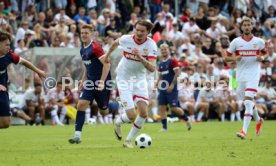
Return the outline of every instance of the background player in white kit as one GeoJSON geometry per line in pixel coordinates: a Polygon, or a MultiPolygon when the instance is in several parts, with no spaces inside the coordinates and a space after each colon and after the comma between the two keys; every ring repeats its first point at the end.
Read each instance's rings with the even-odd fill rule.
{"type": "Polygon", "coordinates": [[[243,103],[245,107],[245,110],[243,126],[241,131],[236,134],[242,139],[246,139],[247,130],[251,120],[252,116],[253,115],[257,123],[256,126],[256,134],[259,135],[261,127],[263,123],[263,119],[259,117],[258,113],[253,100],[256,95],[260,77],[260,63],[267,57],[262,55],[266,54],[265,47],[265,42],[261,39],[257,37],[253,36],[251,32],[253,28],[251,19],[247,17],[242,19],[241,26],[241,30],[243,31],[243,35],[234,39],[230,44],[229,48],[226,52],[225,61],[237,61],[237,77],[238,85],[238,92],[242,99],[244,99],[243,103]]]}
{"type": "Polygon", "coordinates": [[[157,47],[154,41],[147,37],[153,27],[152,23],[145,21],[139,21],[134,25],[135,31],[135,35],[124,35],[113,43],[111,47],[106,54],[106,63],[112,51],[116,49],[119,45],[123,50],[124,57],[121,60],[117,68],[117,77],[116,79],[120,96],[121,101],[126,111],[117,118],[115,119],[114,124],[115,133],[119,141],[122,139],[121,124],[129,122],[133,122],[133,125],[123,145],[123,146],[128,148],[132,148],[131,141],[135,135],[139,132],[144,123],[147,117],[148,99],[148,94],[146,74],[146,70],[149,70],[150,72],[154,72],[156,67],[156,57],[157,47]],[[136,117],[135,105],[137,107],[139,115],[136,117]]]}

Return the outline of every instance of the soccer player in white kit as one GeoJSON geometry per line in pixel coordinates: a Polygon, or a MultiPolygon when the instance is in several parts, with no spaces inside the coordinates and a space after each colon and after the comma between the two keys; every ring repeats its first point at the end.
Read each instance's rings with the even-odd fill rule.
{"type": "Polygon", "coordinates": [[[146,75],[146,70],[149,70],[150,72],[154,72],[156,67],[156,57],[157,47],[155,43],[151,38],[147,37],[153,27],[152,23],[145,21],[139,21],[134,25],[135,33],[132,35],[124,35],[115,41],[110,48],[106,54],[106,62],[108,62],[108,59],[112,51],[116,49],[119,45],[123,50],[123,57],[120,62],[117,68],[117,77],[116,79],[120,97],[122,104],[126,111],[120,115],[120,117],[116,118],[114,122],[114,128],[118,141],[122,139],[121,125],[124,123],[133,122],[132,127],[122,147],[132,148],[131,141],[135,135],[139,132],[144,123],[147,116],[148,100],[149,102],[148,89],[146,75]],[[135,105],[137,107],[139,116],[136,117],[135,105]]]}
{"type": "Polygon", "coordinates": [[[230,44],[229,48],[226,52],[225,59],[227,61],[237,61],[237,70],[236,75],[237,73],[238,89],[238,95],[244,100],[243,103],[245,107],[244,120],[242,129],[238,133],[237,131],[237,136],[242,139],[246,139],[247,130],[251,120],[252,114],[256,121],[256,134],[260,136],[261,127],[263,123],[263,119],[259,117],[257,110],[254,103],[254,98],[256,95],[260,77],[260,66],[262,61],[267,57],[265,47],[265,42],[260,38],[254,36],[251,32],[253,28],[251,19],[247,17],[242,19],[241,26],[241,30],[243,31],[243,35],[234,39],[230,44]]]}

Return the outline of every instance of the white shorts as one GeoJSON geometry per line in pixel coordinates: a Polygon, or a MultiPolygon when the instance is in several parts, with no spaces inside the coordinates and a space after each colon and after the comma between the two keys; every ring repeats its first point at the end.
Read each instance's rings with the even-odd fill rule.
{"type": "Polygon", "coordinates": [[[258,79],[253,81],[244,81],[238,82],[238,90],[237,88],[239,99],[243,100],[245,96],[253,98],[256,96],[259,83],[258,79]]]}
{"type": "Polygon", "coordinates": [[[135,109],[135,105],[140,101],[144,101],[147,105],[149,102],[148,87],[146,79],[142,80],[138,80],[138,79],[134,82],[127,80],[120,79],[117,75],[116,82],[117,80],[117,85],[121,102],[122,102],[122,106],[127,110],[131,109],[135,109]]]}
{"type": "Polygon", "coordinates": [[[186,102],[183,103],[179,102],[182,109],[187,110],[188,109],[188,105],[191,104],[191,103],[187,101],[188,102],[186,102]]]}

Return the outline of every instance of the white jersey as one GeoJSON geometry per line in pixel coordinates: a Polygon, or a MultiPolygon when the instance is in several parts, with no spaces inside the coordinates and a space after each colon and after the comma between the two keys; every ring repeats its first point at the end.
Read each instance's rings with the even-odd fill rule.
{"type": "Polygon", "coordinates": [[[261,53],[265,53],[265,41],[260,38],[253,36],[248,40],[245,39],[244,36],[239,36],[241,37],[236,38],[231,42],[229,47],[227,51],[226,52],[229,57],[233,54],[234,54],[238,56],[242,56],[242,58],[237,64],[237,75],[236,77],[238,82],[245,81],[250,81],[254,80],[255,81],[259,81],[260,77],[260,62],[256,61],[257,56],[261,56],[261,53]]]}
{"type": "Polygon", "coordinates": [[[117,75],[119,79],[128,80],[131,78],[136,77],[135,79],[139,78],[140,79],[146,79],[146,69],[143,65],[132,52],[134,48],[139,50],[139,54],[143,56],[144,58],[149,59],[156,59],[157,57],[156,52],[157,54],[157,48],[156,44],[151,38],[147,37],[145,41],[143,43],[139,44],[137,43],[135,39],[135,35],[123,35],[119,40],[119,45],[123,50],[123,57],[119,63],[118,67],[117,68],[117,75]]]}
{"type": "Polygon", "coordinates": [[[202,101],[202,97],[204,97],[208,102],[209,100],[209,102],[214,100],[215,99],[215,95],[216,95],[214,90],[211,90],[207,91],[206,88],[202,88],[204,89],[201,89],[199,93],[196,101],[197,103],[201,103],[202,101]]]}

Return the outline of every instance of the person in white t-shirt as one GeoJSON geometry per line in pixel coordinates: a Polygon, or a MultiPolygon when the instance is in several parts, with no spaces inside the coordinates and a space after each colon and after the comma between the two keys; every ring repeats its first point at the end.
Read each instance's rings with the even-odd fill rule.
{"type": "Polygon", "coordinates": [[[119,63],[117,69],[117,77],[116,79],[120,96],[121,101],[126,111],[119,117],[115,119],[114,126],[115,132],[118,140],[122,140],[121,124],[129,122],[133,122],[133,126],[126,139],[123,146],[127,148],[133,148],[131,141],[134,137],[140,130],[144,123],[147,116],[148,103],[149,99],[148,89],[146,75],[147,70],[154,73],[156,66],[156,57],[157,47],[155,43],[151,38],[147,37],[153,27],[153,24],[147,21],[139,21],[134,25],[135,31],[134,35],[124,35],[116,40],[112,45],[106,54],[105,57],[106,62],[108,63],[110,54],[119,46],[123,49],[123,57],[119,63]],[[135,105],[137,107],[139,114],[136,119],[135,105]]]}
{"type": "Polygon", "coordinates": [[[259,82],[260,78],[260,65],[263,60],[267,58],[265,46],[265,42],[261,39],[257,37],[253,36],[251,32],[253,28],[251,18],[245,17],[241,22],[241,30],[243,31],[243,35],[234,39],[230,44],[229,48],[226,52],[225,59],[227,61],[237,61],[237,70],[236,75],[237,73],[238,88],[238,92],[242,99],[244,99],[243,103],[245,106],[245,110],[243,128],[236,135],[242,139],[246,139],[247,130],[249,126],[252,116],[253,115],[257,122],[256,127],[256,134],[260,136],[261,127],[263,123],[263,119],[259,117],[257,110],[255,109],[254,98],[256,95],[259,82]]]}

